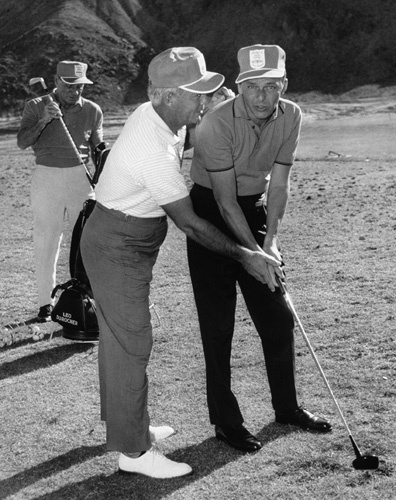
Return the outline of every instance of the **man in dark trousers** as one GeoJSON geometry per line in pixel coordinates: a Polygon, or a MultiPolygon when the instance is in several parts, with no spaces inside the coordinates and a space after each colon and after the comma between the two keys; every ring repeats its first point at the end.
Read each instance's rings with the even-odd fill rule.
{"type": "MultiPolygon", "coordinates": [[[[255,45],[240,49],[238,56],[240,71],[237,80],[239,95],[220,104],[207,113],[195,131],[195,149],[191,172],[194,185],[190,194],[196,214],[209,221],[229,236],[252,250],[261,249],[279,260],[278,233],[286,207],[289,193],[290,172],[294,161],[300,133],[301,113],[299,106],[281,97],[287,89],[285,52],[277,45],[255,45]]],[[[231,376],[230,359],[235,317],[236,287],[238,283],[255,326],[261,339],[276,421],[324,433],[332,429],[330,424],[298,405],[295,386],[293,318],[278,287],[272,283],[261,283],[251,276],[235,261],[210,251],[192,239],[188,239],[188,254],[190,270],[199,319],[206,364],[208,405],[211,423],[215,425],[216,437],[234,447],[248,452],[258,450],[263,444],[243,426],[243,418],[236,398],[231,389],[231,376]]],[[[268,262],[268,272],[274,278],[275,268],[268,262]]]]}

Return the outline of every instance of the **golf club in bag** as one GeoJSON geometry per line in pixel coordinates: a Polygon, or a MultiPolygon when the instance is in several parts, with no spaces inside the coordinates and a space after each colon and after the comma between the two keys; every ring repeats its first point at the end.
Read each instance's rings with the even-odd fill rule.
{"type": "MultiPolygon", "coordinates": [[[[83,228],[95,205],[95,200],[87,199],[73,229],[69,259],[69,264],[71,279],[65,283],[56,286],[51,295],[56,301],[51,316],[52,320],[60,324],[63,328],[63,337],[74,341],[98,341],[99,331],[97,320],[95,303],[89,281],[83,265],[80,250],[80,241],[83,228]]],[[[58,118],[73,149],[85,171],[90,184],[94,188],[96,184],[110,150],[104,143],[100,143],[93,152],[93,160],[95,164],[95,174],[91,174],[84,161],[62,117],[58,118]]],[[[29,79],[29,85],[40,84],[47,93],[48,89],[42,76],[29,79]]],[[[52,99],[49,93],[47,98],[52,99]]]]}
{"type": "Polygon", "coordinates": [[[351,431],[331,388],[315,353],[308,337],[296,312],[291,299],[284,282],[281,278],[277,276],[277,282],[291,312],[300,330],[306,344],[310,352],[334,403],[344,425],[347,431],[356,456],[352,463],[354,468],[360,470],[364,470],[377,469],[379,465],[379,460],[377,456],[368,454],[362,455],[352,435],[351,431]]]}

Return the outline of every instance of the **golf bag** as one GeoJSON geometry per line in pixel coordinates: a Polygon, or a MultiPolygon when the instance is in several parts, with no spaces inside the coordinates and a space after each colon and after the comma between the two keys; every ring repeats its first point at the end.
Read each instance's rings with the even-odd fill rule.
{"type": "Polygon", "coordinates": [[[63,328],[63,337],[71,340],[84,341],[93,341],[98,340],[99,331],[97,321],[95,304],[91,290],[87,289],[85,285],[74,278],[54,288],[51,297],[55,297],[58,291],[62,291],[52,311],[51,316],[52,320],[59,323],[63,328]]]}
{"type": "Polygon", "coordinates": [[[84,267],[80,250],[80,242],[84,226],[87,220],[91,214],[95,206],[96,202],[92,199],[86,200],[74,226],[72,234],[69,258],[69,266],[70,276],[86,286],[89,290],[90,288],[89,280],[84,267]]]}
{"type": "MultiPolygon", "coordinates": [[[[95,200],[86,200],[73,229],[69,258],[69,265],[70,275],[72,279],[63,284],[56,286],[52,292],[52,299],[59,293],[51,315],[52,320],[59,323],[63,328],[63,337],[71,340],[82,341],[91,341],[98,340],[99,334],[95,303],[88,277],[85,270],[80,251],[80,243],[83,229],[87,220],[94,209],[95,200]]],[[[110,150],[102,142],[95,150],[93,156],[96,168],[95,173],[91,180],[91,185],[95,187],[110,150]]]]}

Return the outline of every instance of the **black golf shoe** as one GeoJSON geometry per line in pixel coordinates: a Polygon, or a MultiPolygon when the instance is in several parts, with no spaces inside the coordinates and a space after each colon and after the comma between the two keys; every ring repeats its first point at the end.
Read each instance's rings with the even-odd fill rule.
{"type": "Polygon", "coordinates": [[[275,419],[276,422],[282,424],[289,424],[297,426],[303,429],[324,433],[332,431],[332,426],[328,421],[323,418],[314,415],[305,409],[300,406],[297,410],[284,413],[277,413],[275,419]]]}
{"type": "Polygon", "coordinates": [[[253,435],[242,425],[239,425],[234,427],[226,426],[220,427],[216,425],[215,428],[215,432],[216,438],[237,449],[242,451],[249,452],[255,452],[262,448],[262,443],[253,435]]]}
{"type": "Polygon", "coordinates": [[[39,308],[39,313],[38,311],[37,318],[42,322],[49,322],[51,319],[51,314],[53,307],[50,303],[39,308]]]}

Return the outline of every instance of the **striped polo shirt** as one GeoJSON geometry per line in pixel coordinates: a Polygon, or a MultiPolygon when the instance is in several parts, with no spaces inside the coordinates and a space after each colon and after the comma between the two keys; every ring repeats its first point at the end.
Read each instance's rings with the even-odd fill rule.
{"type": "Polygon", "coordinates": [[[238,196],[245,196],[263,193],[269,181],[271,171],[274,163],[291,166],[294,161],[299,140],[301,123],[301,111],[298,105],[288,100],[280,99],[278,106],[269,120],[261,128],[249,118],[242,95],[235,97],[220,104],[204,116],[200,124],[196,127],[194,155],[191,170],[191,177],[194,182],[204,187],[211,188],[211,184],[208,172],[219,172],[235,168],[238,196]]]}
{"type": "Polygon", "coordinates": [[[97,201],[108,208],[117,210],[129,215],[145,218],[162,216],[166,213],[161,206],[171,203],[188,196],[188,190],[181,171],[181,164],[186,133],[185,128],[180,129],[177,136],[170,129],[153,108],[151,102],[146,102],[137,108],[127,121],[122,131],[112,148],[107,159],[106,164],[95,190],[97,201]]]}

